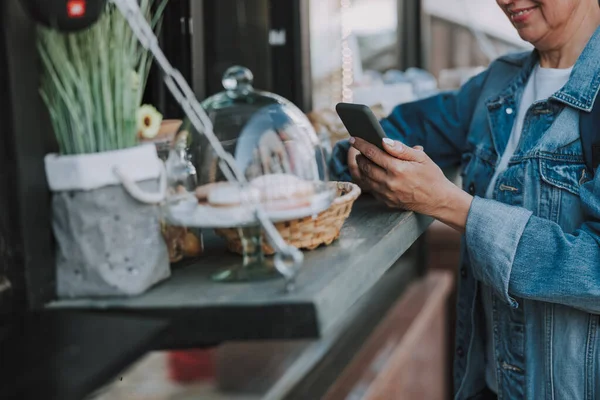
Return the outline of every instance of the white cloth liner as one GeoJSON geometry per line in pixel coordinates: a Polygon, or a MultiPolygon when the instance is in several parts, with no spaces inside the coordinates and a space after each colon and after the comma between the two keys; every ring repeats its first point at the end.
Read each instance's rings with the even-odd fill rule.
{"type": "MultiPolygon", "coordinates": [[[[208,205],[198,205],[197,199],[192,195],[188,195],[178,201],[168,205],[166,209],[165,217],[171,225],[201,228],[224,228],[239,227],[258,224],[254,208],[250,205],[246,206],[226,207],[215,207],[208,205]]],[[[265,212],[268,218],[273,222],[287,221],[310,216],[316,216],[321,212],[327,209],[331,204],[334,196],[334,192],[329,190],[324,190],[323,192],[315,194],[312,198],[311,204],[307,206],[286,210],[270,210],[266,207],[265,212]]]]}
{"type": "Polygon", "coordinates": [[[137,182],[159,178],[164,170],[163,162],[159,159],[154,144],[146,144],[121,150],[89,154],[63,156],[56,154],[50,154],[45,157],[45,166],[48,184],[52,192],[79,190],[87,191],[111,185],[121,185],[123,182],[117,171],[125,174],[130,181],[137,182]]]}

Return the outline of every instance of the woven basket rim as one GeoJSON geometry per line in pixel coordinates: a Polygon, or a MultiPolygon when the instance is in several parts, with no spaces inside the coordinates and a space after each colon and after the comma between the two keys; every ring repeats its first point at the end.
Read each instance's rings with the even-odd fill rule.
{"type": "Polygon", "coordinates": [[[355,201],[359,197],[361,193],[361,188],[356,184],[351,182],[333,181],[329,183],[336,185],[337,188],[344,189],[348,190],[348,186],[350,189],[347,193],[341,196],[336,197],[333,201],[332,205],[336,205],[343,204],[348,202],[355,201]]]}
{"type": "MultiPolygon", "coordinates": [[[[337,196],[327,210],[320,213],[317,219],[311,218],[301,218],[288,221],[279,222],[276,227],[280,232],[285,241],[295,247],[305,249],[311,250],[318,247],[323,244],[327,245],[338,238],[341,227],[345,222],[348,217],[352,205],[361,194],[361,190],[356,184],[349,182],[330,181],[328,184],[339,191],[342,190],[347,193],[337,196]],[[324,221],[329,221],[327,225],[327,233],[320,230],[322,235],[315,240],[304,237],[294,237],[293,231],[301,232],[304,227],[315,227],[319,220],[324,221]],[[291,225],[277,226],[282,223],[289,223],[291,225]]],[[[235,228],[226,228],[222,229],[216,229],[217,234],[227,240],[229,249],[239,254],[241,253],[240,247],[241,243],[235,228]]],[[[275,252],[267,243],[263,243],[263,250],[267,256],[275,252]]]]}

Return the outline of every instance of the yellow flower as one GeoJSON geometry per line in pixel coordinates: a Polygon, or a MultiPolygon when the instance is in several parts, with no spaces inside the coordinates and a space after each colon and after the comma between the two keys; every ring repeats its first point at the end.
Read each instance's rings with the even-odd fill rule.
{"type": "Polygon", "coordinates": [[[161,113],[156,110],[156,108],[150,105],[142,105],[137,113],[137,129],[141,137],[147,139],[151,139],[155,137],[158,133],[160,128],[163,117],[161,113]]]}

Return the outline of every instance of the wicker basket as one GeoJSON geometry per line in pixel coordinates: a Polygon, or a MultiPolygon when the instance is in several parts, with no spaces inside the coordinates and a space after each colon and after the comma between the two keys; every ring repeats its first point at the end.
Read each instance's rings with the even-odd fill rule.
{"type": "MultiPolygon", "coordinates": [[[[276,223],[275,225],[284,240],[289,244],[301,249],[312,250],[322,245],[328,245],[338,238],[342,227],[350,213],[354,202],[359,196],[361,192],[360,188],[355,184],[346,182],[330,182],[337,190],[337,195],[329,208],[321,213],[315,219],[311,216],[294,220],[276,223]]],[[[228,250],[240,254],[244,254],[237,228],[229,229],[216,229],[216,233],[227,240],[228,250]]],[[[263,240],[263,250],[266,255],[274,255],[274,250],[267,242],[263,240]]]]}

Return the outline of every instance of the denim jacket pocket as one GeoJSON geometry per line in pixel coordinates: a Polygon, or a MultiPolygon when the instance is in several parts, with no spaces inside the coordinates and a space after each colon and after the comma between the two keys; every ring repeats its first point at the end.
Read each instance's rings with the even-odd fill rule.
{"type": "Polygon", "coordinates": [[[563,160],[544,158],[540,158],[540,173],[543,181],[549,184],[567,191],[578,196],[579,195],[580,187],[583,183],[587,182],[590,178],[589,174],[583,162],[579,162],[567,163],[563,160]]]}
{"type": "Polygon", "coordinates": [[[485,165],[489,167],[493,167],[496,162],[496,157],[494,153],[490,150],[484,146],[479,146],[468,152],[463,154],[461,164],[461,175],[464,176],[468,175],[468,169],[472,169],[475,163],[475,160],[478,160],[485,165]]]}

